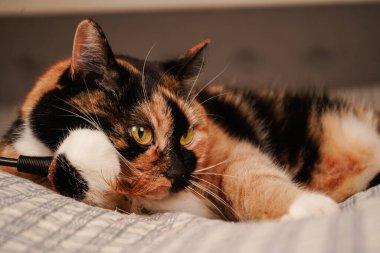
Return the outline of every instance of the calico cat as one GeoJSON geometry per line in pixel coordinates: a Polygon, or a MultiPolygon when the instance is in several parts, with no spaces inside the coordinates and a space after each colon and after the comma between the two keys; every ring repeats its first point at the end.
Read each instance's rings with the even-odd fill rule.
{"type": "Polygon", "coordinates": [[[4,167],[2,169],[45,185],[64,195],[92,205],[138,213],[173,211],[183,211],[207,217],[236,221],[259,219],[297,218],[334,213],[339,210],[336,203],[376,183],[379,178],[380,158],[379,114],[372,109],[323,95],[309,95],[284,92],[260,92],[205,85],[199,89],[194,87],[203,65],[208,40],[196,45],[174,60],[158,62],[137,59],[122,55],[114,55],[101,28],[92,20],[86,19],[79,24],[75,34],[72,57],[56,64],[40,77],[22,105],[18,118],[4,138],[0,147],[0,156],[15,157],[21,155],[54,156],[47,179],[26,175],[4,167]]]}

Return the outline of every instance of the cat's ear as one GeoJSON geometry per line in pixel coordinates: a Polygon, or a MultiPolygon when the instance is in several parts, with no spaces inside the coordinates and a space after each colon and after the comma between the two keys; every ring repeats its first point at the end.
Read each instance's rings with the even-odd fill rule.
{"type": "Polygon", "coordinates": [[[79,23],[76,30],[73,47],[71,63],[71,73],[73,80],[86,83],[88,85],[96,84],[108,89],[116,89],[119,77],[117,65],[115,58],[104,34],[101,28],[97,23],[90,19],[85,19],[79,23]]]}
{"type": "Polygon", "coordinates": [[[177,80],[184,81],[189,80],[199,75],[203,68],[205,63],[205,53],[207,46],[210,42],[208,38],[207,40],[201,42],[189,49],[184,53],[177,58],[173,60],[163,63],[164,69],[169,73],[173,75],[177,80]]]}

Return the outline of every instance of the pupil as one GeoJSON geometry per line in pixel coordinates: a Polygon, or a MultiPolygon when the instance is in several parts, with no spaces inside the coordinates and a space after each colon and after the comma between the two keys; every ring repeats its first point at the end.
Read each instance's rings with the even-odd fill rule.
{"type": "Polygon", "coordinates": [[[144,133],[144,129],[143,128],[139,128],[138,133],[138,137],[141,138],[143,137],[144,133]]]}
{"type": "Polygon", "coordinates": [[[183,136],[185,140],[187,138],[187,134],[189,134],[186,132],[183,136]]]}

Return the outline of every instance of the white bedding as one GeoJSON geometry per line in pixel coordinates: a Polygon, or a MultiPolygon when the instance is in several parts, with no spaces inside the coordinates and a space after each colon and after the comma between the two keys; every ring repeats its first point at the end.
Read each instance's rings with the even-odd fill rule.
{"type": "Polygon", "coordinates": [[[341,204],[342,212],[332,216],[284,222],[261,222],[233,223],[206,219],[183,213],[169,213],[147,216],[129,215],[93,207],[59,195],[31,182],[0,171],[0,252],[112,252],[235,252],[270,252],[291,253],[336,252],[349,253],[380,252],[380,186],[374,187],[365,192],[357,194],[341,204]]]}

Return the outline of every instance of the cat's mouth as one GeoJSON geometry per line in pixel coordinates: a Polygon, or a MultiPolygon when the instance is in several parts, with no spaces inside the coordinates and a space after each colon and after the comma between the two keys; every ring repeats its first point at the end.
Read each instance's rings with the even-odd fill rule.
{"type": "Polygon", "coordinates": [[[175,193],[180,191],[184,189],[189,184],[190,174],[188,175],[184,175],[180,178],[173,179],[172,181],[172,185],[170,189],[170,192],[175,193]]]}
{"type": "Polygon", "coordinates": [[[187,177],[184,177],[180,179],[171,179],[165,178],[167,179],[162,181],[159,183],[163,183],[162,185],[158,185],[154,188],[149,191],[147,191],[144,195],[140,196],[146,199],[155,200],[162,199],[166,197],[172,193],[175,193],[180,191],[184,189],[188,184],[188,182],[187,177]]]}
{"type": "Polygon", "coordinates": [[[142,175],[136,180],[132,182],[126,178],[119,177],[114,187],[114,190],[119,193],[124,195],[136,197],[140,197],[153,200],[154,199],[161,199],[166,197],[170,194],[172,186],[173,185],[171,180],[163,176],[153,178],[148,175],[142,175]]]}
{"type": "Polygon", "coordinates": [[[162,186],[160,186],[155,189],[151,191],[148,192],[142,196],[140,196],[146,199],[153,200],[157,200],[162,199],[166,197],[170,194],[170,187],[162,186]]]}
{"type": "Polygon", "coordinates": [[[114,190],[119,193],[127,196],[134,197],[138,197],[151,200],[157,200],[162,199],[166,197],[172,193],[178,192],[184,189],[189,183],[191,176],[191,171],[186,169],[180,169],[172,167],[171,169],[163,170],[158,169],[147,172],[127,173],[128,171],[122,173],[117,177],[113,186],[114,190]]]}

